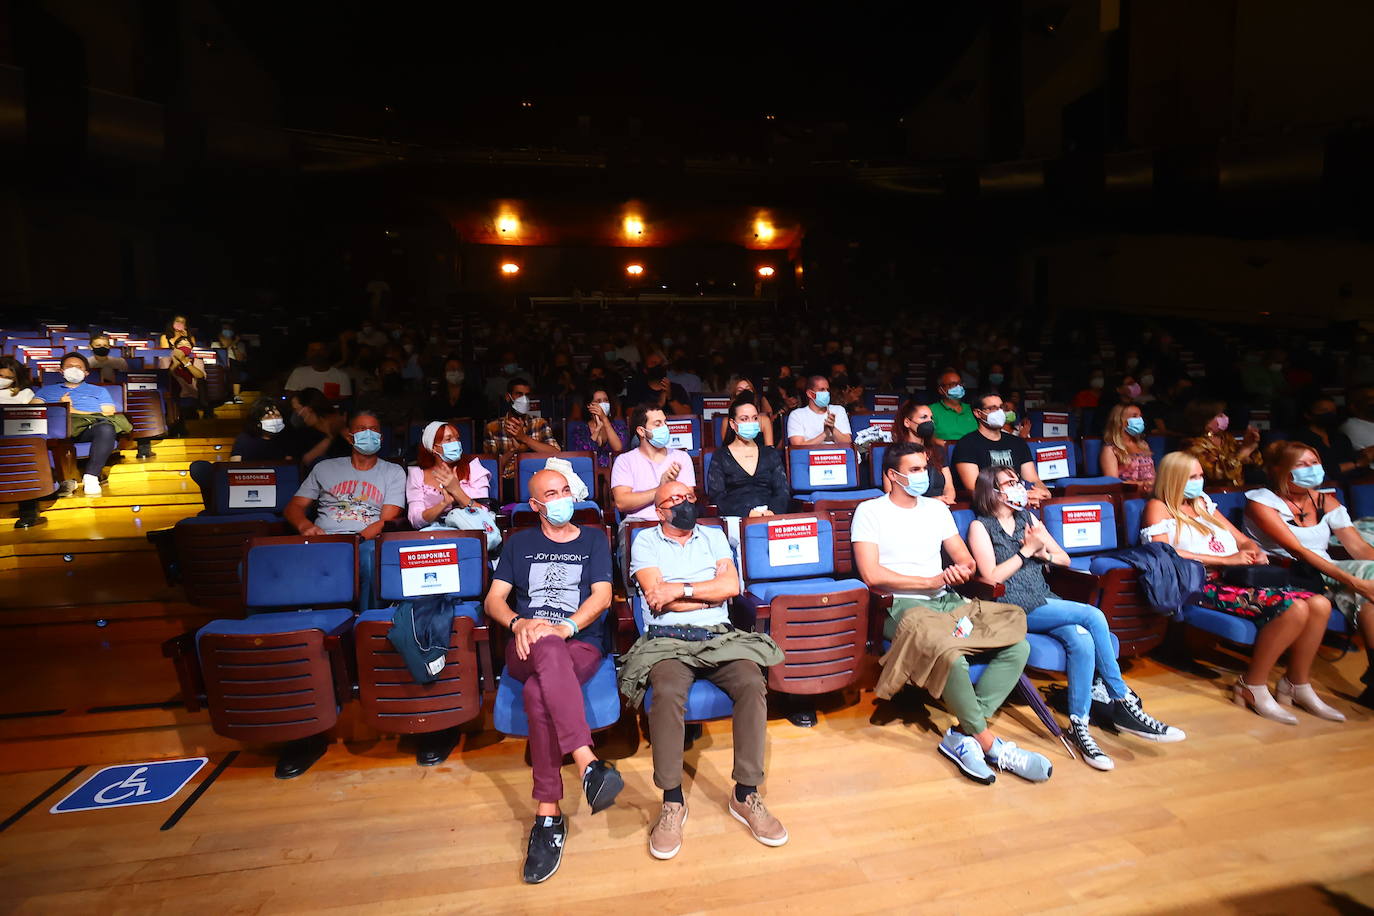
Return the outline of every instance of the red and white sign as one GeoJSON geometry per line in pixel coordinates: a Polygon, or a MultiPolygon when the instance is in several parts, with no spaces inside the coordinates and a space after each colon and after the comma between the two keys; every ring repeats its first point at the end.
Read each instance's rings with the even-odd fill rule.
{"type": "Polygon", "coordinates": [[[542,418],[541,405],[540,399],[536,398],[529,398],[529,405],[526,416],[537,418],[542,418]]]}
{"type": "Polygon", "coordinates": [[[1271,429],[1271,412],[1268,410],[1252,410],[1250,416],[1250,423],[1258,430],[1266,431],[1271,429]]]}
{"type": "Polygon", "coordinates": [[[156,391],[158,388],[158,379],[156,373],[129,373],[126,377],[126,391],[156,391]]]}
{"type": "Polygon", "coordinates": [[[128,332],[105,332],[105,337],[113,343],[122,343],[128,340],[129,336],[130,336],[128,332]]]}
{"type": "Polygon", "coordinates": [[[1064,507],[1062,511],[1063,527],[1062,535],[1064,548],[1090,548],[1102,546],[1102,510],[1100,506],[1085,505],[1064,507]]]}
{"type": "Polygon", "coordinates": [[[877,428],[890,436],[894,420],[892,416],[872,416],[869,420],[870,427],[877,428]]]}
{"type": "Polygon", "coordinates": [[[771,521],[767,523],[767,534],[769,563],[773,567],[819,563],[819,544],[818,521],[813,519],[771,521]]]}
{"type": "Polygon", "coordinates": [[[704,396],[702,400],[702,418],[708,422],[715,417],[728,412],[731,400],[728,396],[704,396]]]}
{"type": "Polygon", "coordinates": [[[457,546],[452,543],[399,548],[399,555],[402,591],[404,597],[409,597],[456,592],[460,587],[457,551],[457,546]]]}
{"type": "Polygon", "coordinates": [[[812,487],[831,486],[849,486],[845,450],[823,450],[808,452],[809,472],[809,483],[812,487]]]}
{"type": "Polygon", "coordinates": [[[37,359],[33,361],[34,366],[38,372],[61,372],[61,359],[53,358],[44,358],[42,359],[37,359]]]}
{"type": "Polygon", "coordinates": [[[218,363],[218,355],[214,350],[204,349],[192,349],[193,356],[202,360],[207,365],[214,365],[218,363]]]}
{"type": "Polygon", "coordinates": [[[273,468],[244,470],[228,470],[228,508],[261,508],[276,509],[276,473],[273,468]]]}
{"type": "Polygon", "coordinates": [[[22,355],[24,359],[50,358],[53,354],[53,348],[50,346],[19,346],[18,349],[22,351],[22,355]]]}
{"type": "Polygon", "coordinates": [[[1043,405],[1045,397],[1043,390],[1033,389],[1027,389],[1023,395],[1023,407],[1027,410],[1039,408],[1043,405]]]}
{"type": "Polygon", "coordinates": [[[874,409],[879,411],[888,412],[895,412],[899,406],[900,399],[897,395],[887,394],[878,394],[874,396],[874,409]]]}
{"type": "Polygon", "coordinates": [[[47,436],[48,430],[47,409],[43,407],[9,407],[3,409],[3,435],[8,436],[47,436]]]}
{"type": "Polygon", "coordinates": [[[146,339],[133,339],[125,337],[124,346],[130,350],[141,349],[145,349],[149,348],[150,341],[146,339]]]}
{"type": "Polygon", "coordinates": [[[1192,362],[1186,364],[1186,374],[1193,378],[1198,378],[1205,377],[1206,373],[1206,369],[1205,364],[1197,362],[1192,362]]]}
{"type": "Polygon", "coordinates": [[[668,448],[689,451],[695,450],[696,446],[694,442],[692,420],[675,420],[671,419],[666,421],[670,432],[668,448]]]}
{"type": "Polygon", "coordinates": [[[68,324],[45,324],[44,325],[45,330],[49,333],[66,331],[70,328],[68,324]]]}
{"type": "Polygon", "coordinates": [[[1068,422],[1069,418],[1067,413],[1058,413],[1044,412],[1042,422],[1042,438],[1064,438],[1068,436],[1069,432],[1068,422]]]}
{"type": "Polygon", "coordinates": [[[1068,446],[1057,446],[1039,449],[1035,453],[1037,473],[1042,481],[1069,477],[1068,446]]]}

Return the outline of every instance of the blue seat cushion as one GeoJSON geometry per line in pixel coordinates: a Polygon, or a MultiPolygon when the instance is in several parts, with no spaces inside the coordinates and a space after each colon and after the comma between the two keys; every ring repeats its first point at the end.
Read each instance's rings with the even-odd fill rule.
{"type": "Polygon", "coordinates": [[[865,489],[845,489],[823,490],[810,492],[794,493],[791,498],[800,502],[808,502],[813,503],[821,499],[842,500],[859,500],[880,497],[884,495],[882,490],[873,488],[865,489]]]}
{"type": "MultiPolygon", "coordinates": [[[[1050,634],[1028,633],[1027,638],[1030,648],[1027,666],[1044,671],[1062,672],[1066,670],[1067,659],[1064,644],[1050,634]]],[[[1115,634],[1110,634],[1114,656],[1119,656],[1119,641],[1115,634]]]]}
{"type": "Polygon", "coordinates": [[[1098,486],[1117,484],[1123,483],[1121,478],[1109,476],[1075,477],[1054,478],[1049,484],[1053,486],[1085,485],[1098,486]]]}
{"type": "Polygon", "coordinates": [[[276,612],[252,615],[242,619],[221,619],[211,621],[197,631],[196,640],[198,652],[200,639],[207,635],[234,635],[251,636],[284,633],[310,629],[317,629],[328,635],[350,628],[353,624],[352,610],[341,608],[320,610],[276,612]]]}
{"type": "Polygon", "coordinates": [[[1194,604],[1187,604],[1184,608],[1183,618],[1187,624],[1233,642],[1248,645],[1253,644],[1257,636],[1258,630],[1255,624],[1243,618],[1194,604]]]}
{"type": "Polygon", "coordinates": [[[1088,555],[1070,556],[1070,567],[1077,570],[1086,571],[1091,571],[1092,562],[1095,558],[1088,555]]]}
{"type": "MultiPolygon", "coordinates": [[[[689,722],[697,722],[730,717],[733,712],[733,702],[727,694],[710,681],[698,678],[689,689],[685,707],[685,720],[689,722]]],[[[653,690],[651,686],[646,691],[642,701],[646,715],[652,706],[653,690]]]]}
{"type": "Polygon", "coordinates": [[[748,594],[763,604],[771,603],[774,597],[781,595],[818,595],[854,589],[866,590],[867,586],[861,580],[853,579],[807,578],[809,579],[769,581],[753,583],[747,587],[748,594]]]}
{"type": "MultiPolygon", "coordinates": [[[[608,727],[618,721],[622,709],[613,656],[606,656],[597,670],[582,687],[586,719],[591,729],[596,730],[608,727]]],[[[493,725],[499,731],[510,736],[527,737],[529,733],[528,721],[523,701],[523,683],[505,672],[500,679],[493,709],[493,725]]]]}
{"type": "Polygon", "coordinates": [[[185,525],[208,525],[229,523],[262,521],[272,523],[283,521],[281,516],[266,512],[248,512],[230,515],[216,514],[211,509],[207,509],[198,514],[181,519],[176,524],[176,528],[185,525]]]}
{"type": "Polygon", "coordinates": [[[1089,571],[1095,575],[1103,575],[1108,572],[1115,569],[1132,569],[1131,565],[1115,557],[1103,556],[1090,557],[1089,571]]]}
{"type": "MultiPolygon", "coordinates": [[[[477,625],[481,625],[481,606],[476,602],[459,602],[454,608],[453,617],[464,616],[468,617],[477,625]]],[[[363,611],[356,620],[360,623],[366,621],[381,621],[390,622],[393,617],[393,611],[391,607],[363,611]]]]}

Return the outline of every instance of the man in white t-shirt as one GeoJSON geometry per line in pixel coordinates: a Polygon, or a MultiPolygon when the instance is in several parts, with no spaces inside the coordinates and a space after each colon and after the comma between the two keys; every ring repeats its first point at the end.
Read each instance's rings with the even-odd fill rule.
{"type": "Polygon", "coordinates": [[[330,402],[336,403],[341,399],[351,397],[353,392],[351,379],[347,373],[331,364],[328,345],[322,341],[312,341],[306,347],[306,364],[293,369],[286,382],[285,393],[289,395],[307,388],[314,388],[322,392],[330,402]]]}
{"type": "Polygon", "coordinates": [[[806,394],[807,403],[789,412],[786,429],[790,447],[807,447],[833,444],[849,445],[852,440],[848,415],[842,406],[831,404],[830,382],[824,375],[811,376],[806,394]]]}
{"type": "Polygon", "coordinates": [[[1348,437],[1356,451],[1361,451],[1374,445],[1374,387],[1364,387],[1352,390],[1349,399],[1349,410],[1351,415],[1341,427],[1341,431],[1348,437]]]}
{"type": "MultiPolygon", "coordinates": [[[[888,495],[863,502],[855,511],[851,529],[854,556],[861,578],[872,588],[893,593],[893,600],[884,636],[894,641],[893,657],[899,655],[896,643],[919,638],[923,650],[944,659],[952,649],[947,633],[958,639],[984,636],[986,607],[966,600],[950,589],[971,580],[977,566],[960,536],[950,510],[939,500],[922,496],[927,487],[927,455],[919,441],[892,445],[884,455],[883,472],[891,488],[888,495]]],[[[987,721],[1017,684],[1029,653],[1022,613],[1019,628],[1010,626],[1016,641],[998,645],[995,632],[980,642],[976,660],[987,665],[976,686],[971,681],[968,652],[958,654],[941,685],[929,677],[940,665],[930,667],[919,683],[913,671],[912,681],[940,699],[959,722],[945,733],[939,748],[969,778],[986,785],[996,780],[989,763],[1034,781],[1048,780],[1052,768],[1044,756],[1023,750],[991,733],[987,721]]]]}

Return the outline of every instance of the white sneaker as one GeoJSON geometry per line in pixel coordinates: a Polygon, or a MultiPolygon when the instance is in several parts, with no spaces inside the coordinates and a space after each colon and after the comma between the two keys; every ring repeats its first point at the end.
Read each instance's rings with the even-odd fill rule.
{"type": "Polygon", "coordinates": [[[85,474],[83,477],[83,483],[84,495],[88,497],[98,497],[102,495],[102,490],[99,477],[95,475],[85,474]]]}

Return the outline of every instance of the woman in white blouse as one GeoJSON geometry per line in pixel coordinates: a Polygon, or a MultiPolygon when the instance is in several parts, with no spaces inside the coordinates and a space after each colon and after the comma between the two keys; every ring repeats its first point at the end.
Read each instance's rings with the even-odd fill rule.
{"type": "MultiPolygon", "coordinates": [[[[1337,608],[1343,613],[1352,632],[1359,631],[1363,637],[1369,662],[1374,666],[1374,548],[1362,539],[1335,491],[1321,489],[1325,474],[1316,451],[1302,442],[1282,441],[1271,443],[1265,451],[1265,466],[1272,488],[1247,492],[1245,527],[1267,552],[1307,563],[1320,573],[1337,608]],[[1349,560],[1333,560],[1329,551],[1333,537],[1348,552],[1349,560]]],[[[1366,688],[1355,702],[1374,709],[1374,667],[1364,673],[1366,688]]]]}
{"type": "Polygon", "coordinates": [[[1295,704],[1323,718],[1342,722],[1345,716],[1322,701],[1309,684],[1310,669],[1325,632],[1332,604],[1323,596],[1289,588],[1233,586],[1223,581],[1221,571],[1224,567],[1268,564],[1267,556],[1255,541],[1238,531],[1203,492],[1204,474],[1200,462],[1189,453],[1175,452],[1165,456],[1158,469],[1154,497],[1146,505],[1140,539],[1171,544],[1180,556],[1201,562],[1207,569],[1207,583],[1194,600],[1202,606],[1251,621],[1258,630],[1248,669],[1232,688],[1236,704],[1253,708],[1260,716],[1288,724],[1297,724],[1297,718],[1277,703],[1268,690],[1269,673],[1286,649],[1289,657],[1288,670],[1278,685],[1279,702],[1289,705],[1295,704]]]}
{"type": "Polygon", "coordinates": [[[32,390],[28,371],[25,365],[11,356],[0,357],[0,406],[16,406],[30,403],[34,395],[32,390]]]}

